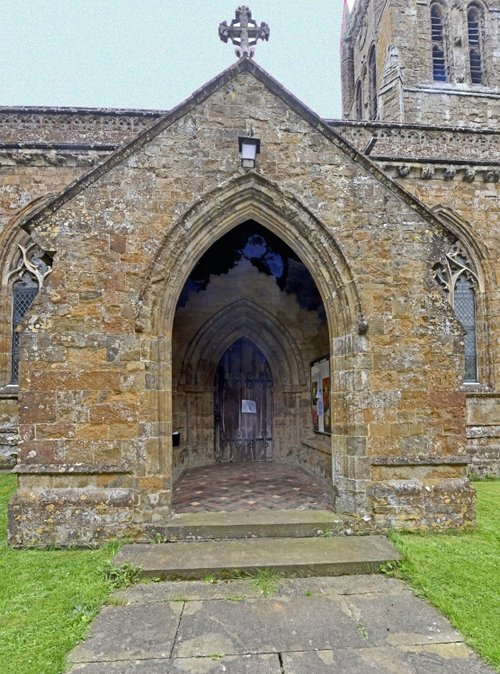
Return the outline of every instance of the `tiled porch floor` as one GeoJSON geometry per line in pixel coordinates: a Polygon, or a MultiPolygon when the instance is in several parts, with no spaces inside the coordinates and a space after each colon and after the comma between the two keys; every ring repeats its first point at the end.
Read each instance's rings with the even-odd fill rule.
{"type": "Polygon", "coordinates": [[[176,513],[216,511],[228,512],[239,511],[274,510],[323,510],[332,508],[331,492],[333,487],[327,480],[310,474],[300,467],[273,463],[225,463],[190,469],[180,479],[175,486],[173,502],[176,513]]]}

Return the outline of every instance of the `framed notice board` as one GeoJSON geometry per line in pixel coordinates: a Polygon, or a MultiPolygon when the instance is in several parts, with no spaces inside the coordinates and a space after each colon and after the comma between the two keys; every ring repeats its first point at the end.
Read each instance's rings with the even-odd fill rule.
{"type": "Polygon", "coordinates": [[[325,356],[311,363],[311,405],[313,429],[316,432],[329,434],[331,431],[331,416],[330,393],[330,360],[329,356],[325,356]]]}

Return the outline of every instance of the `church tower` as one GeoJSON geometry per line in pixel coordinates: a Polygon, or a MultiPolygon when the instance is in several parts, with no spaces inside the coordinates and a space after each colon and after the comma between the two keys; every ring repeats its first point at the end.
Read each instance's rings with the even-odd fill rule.
{"type": "Polygon", "coordinates": [[[350,12],[345,1],[341,41],[343,104],[343,116],[347,119],[417,124],[497,128],[500,120],[500,0],[357,0],[350,12]]]}

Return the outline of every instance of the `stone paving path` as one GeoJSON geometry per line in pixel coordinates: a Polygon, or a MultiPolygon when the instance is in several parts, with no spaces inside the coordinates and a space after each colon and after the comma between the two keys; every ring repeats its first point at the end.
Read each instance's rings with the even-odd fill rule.
{"type": "Polygon", "coordinates": [[[249,579],[214,583],[185,581],[138,585],[117,593],[96,619],[86,640],[72,652],[70,674],[220,674],[495,674],[464,643],[462,638],[438,612],[416,596],[399,580],[369,575],[326,578],[282,579],[274,596],[263,597],[249,579]]]}
{"type": "Polygon", "coordinates": [[[230,512],[239,511],[306,509],[330,509],[332,505],[331,498],[332,484],[323,478],[309,474],[300,467],[274,463],[250,462],[217,464],[188,470],[180,479],[175,487],[173,505],[177,513],[217,511],[230,512]]]}

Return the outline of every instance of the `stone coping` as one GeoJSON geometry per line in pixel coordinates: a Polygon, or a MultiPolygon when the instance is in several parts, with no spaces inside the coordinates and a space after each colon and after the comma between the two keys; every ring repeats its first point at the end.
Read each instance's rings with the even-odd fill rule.
{"type": "Polygon", "coordinates": [[[470,457],[467,455],[431,456],[385,456],[371,457],[370,460],[371,465],[379,465],[383,466],[388,465],[397,466],[432,465],[466,465],[470,463],[470,457]]]}
{"type": "Polygon", "coordinates": [[[414,165],[429,164],[439,167],[445,168],[449,165],[465,168],[472,165],[479,169],[489,170],[492,167],[500,166],[500,161],[496,159],[491,161],[482,159],[459,158],[429,157],[425,157],[405,156],[396,154],[394,155],[382,155],[370,154],[370,158],[374,161],[381,162],[390,162],[410,164],[414,165]]]}
{"type": "Polygon", "coordinates": [[[405,131],[414,130],[433,132],[446,132],[485,135],[500,135],[500,130],[491,127],[485,128],[473,128],[457,125],[437,125],[421,124],[413,122],[409,123],[384,121],[366,120],[328,119],[323,120],[329,125],[335,127],[344,127],[363,128],[377,130],[393,130],[397,131],[401,130],[405,131]]]}
{"type": "Polygon", "coordinates": [[[57,106],[0,106],[0,114],[44,114],[48,115],[57,114],[79,115],[83,114],[88,115],[121,116],[141,116],[154,118],[166,114],[168,110],[121,108],[113,108],[57,106]]]}
{"type": "Polygon", "coordinates": [[[17,142],[0,142],[0,151],[25,150],[54,150],[63,151],[67,150],[72,151],[79,150],[86,151],[109,152],[114,151],[122,145],[115,143],[82,143],[78,141],[69,143],[59,142],[42,142],[21,141],[17,142]]]}
{"type": "Polygon", "coordinates": [[[130,474],[134,471],[128,466],[107,464],[98,464],[94,465],[84,464],[26,464],[20,463],[14,468],[13,472],[20,474],[47,474],[51,475],[62,474],[130,474]]]}

